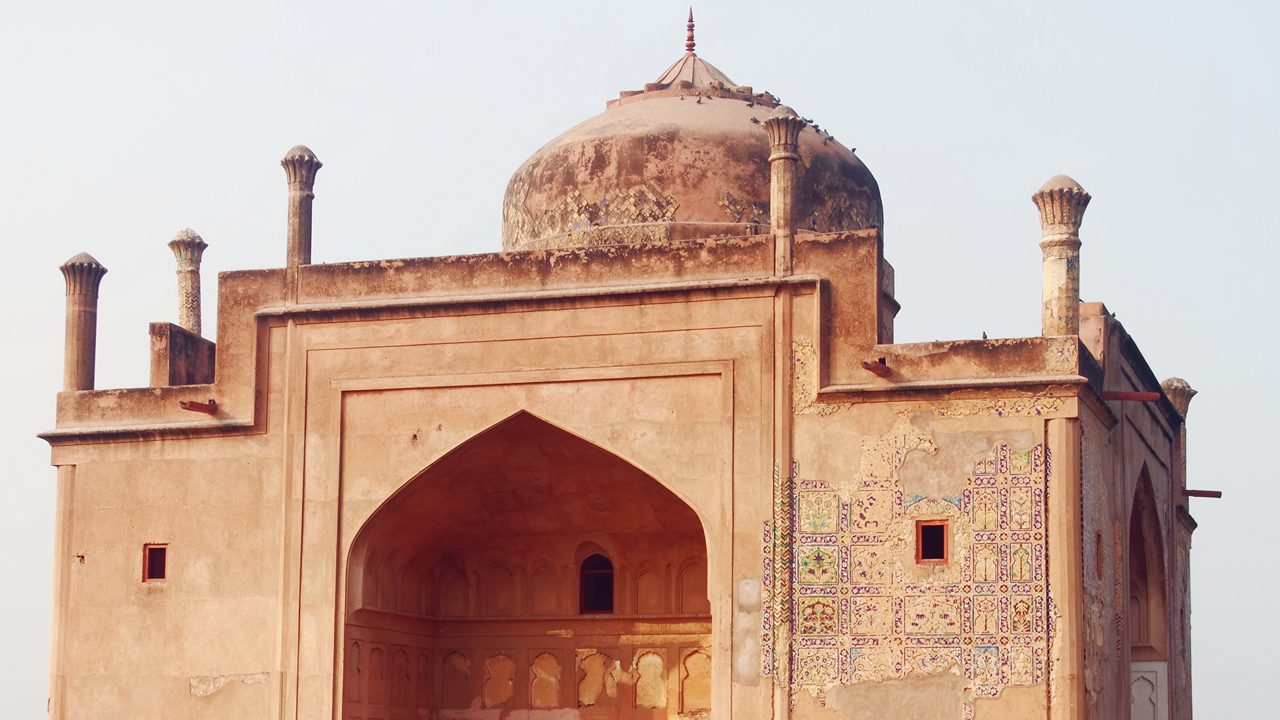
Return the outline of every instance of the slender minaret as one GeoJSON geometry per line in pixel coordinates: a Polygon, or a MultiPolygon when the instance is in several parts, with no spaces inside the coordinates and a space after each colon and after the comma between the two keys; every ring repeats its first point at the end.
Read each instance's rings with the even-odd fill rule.
{"type": "Polygon", "coordinates": [[[1042,336],[1079,335],[1080,272],[1079,268],[1080,246],[1079,230],[1084,212],[1091,198],[1077,182],[1064,175],[1058,175],[1046,182],[1032,198],[1040,212],[1042,231],[1041,249],[1043,253],[1042,336]]]}
{"type": "Polygon", "coordinates": [[[297,145],[289,150],[281,162],[287,176],[289,189],[287,243],[287,268],[311,264],[312,216],[313,192],[316,173],[323,166],[314,153],[304,145],[297,145]]]}
{"type": "Polygon", "coordinates": [[[81,253],[66,261],[60,268],[66,283],[66,304],[63,390],[91,390],[94,386],[98,294],[100,282],[108,269],[87,253],[81,253]]]}
{"type": "Polygon", "coordinates": [[[768,136],[771,152],[770,159],[770,207],[771,229],[775,239],[775,273],[779,275],[790,274],[792,267],[792,246],[795,233],[795,194],[798,153],[798,136],[806,123],[789,107],[780,104],[763,124],[768,136]]]}
{"type": "Polygon", "coordinates": [[[201,289],[200,266],[202,255],[207,245],[200,236],[191,229],[180,230],[168,244],[177,262],[179,317],[178,324],[196,335],[201,335],[201,289]]]}

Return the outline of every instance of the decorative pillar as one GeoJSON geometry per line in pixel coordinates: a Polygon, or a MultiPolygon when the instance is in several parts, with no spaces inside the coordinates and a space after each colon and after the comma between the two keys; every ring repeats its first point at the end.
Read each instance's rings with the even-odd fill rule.
{"type": "MultiPolygon", "coordinates": [[[[789,287],[781,286],[775,291],[773,316],[774,354],[773,410],[772,415],[773,434],[775,537],[780,537],[790,527],[792,474],[794,462],[793,369],[793,298],[789,287]]],[[[798,136],[806,123],[789,107],[779,105],[763,123],[770,146],[770,221],[774,244],[774,275],[784,276],[792,273],[795,226],[795,191],[798,154],[798,136]]],[[[773,645],[773,706],[775,719],[790,716],[790,679],[792,631],[789,615],[777,614],[774,619],[773,645]]],[[[792,559],[790,543],[779,543],[774,551],[774,581],[770,591],[775,603],[791,603],[789,576],[792,559]]],[[[775,613],[780,613],[781,605],[775,604],[775,613]]]]}
{"type": "Polygon", "coordinates": [[[775,273],[779,275],[790,274],[792,267],[792,247],[795,231],[795,195],[797,163],[800,158],[798,151],[798,136],[806,124],[792,109],[780,104],[763,124],[768,136],[771,152],[770,159],[770,208],[771,228],[775,241],[775,273]]]}
{"type": "Polygon", "coordinates": [[[289,190],[287,242],[287,268],[311,264],[312,217],[313,191],[316,173],[323,166],[314,153],[304,145],[297,145],[289,150],[281,162],[286,172],[289,190]]]}
{"type": "Polygon", "coordinates": [[[200,264],[203,251],[208,247],[200,236],[188,227],[178,232],[168,245],[175,257],[177,264],[179,316],[178,324],[197,335],[201,335],[201,291],[200,264]]]}
{"type": "Polygon", "coordinates": [[[1048,496],[1052,501],[1047,517],[1047,575],[1052,629],[1049,664],[1049,720],[1080,720],[1086,717],[1085,664],[1085,619],[1082,494],[1081,421],[1077,418],[1052,418],[1045,423],[1046,456],[1053,461],[1048,466],[1048,496]]]}
{"type": "Polygon", "coordinates": [[[100,282],[107,269],[88,253],[81,253],[66,261],[60,268],[66,283],[66,303],[63,390],[91,390],[94,386],[98,294],[100,282]]]}
{"type": "Polygon", "coordinates": [[[1042,231],[1041,247],[1043,254],[1042,336],[1079,335],[1079,271],[1080,245],[1079,230],[1084,212],[1091,197],[1076,181],[1064,175],[1058,175],[1046,182],[1032,198],[1040,212],[1042,231]]]}

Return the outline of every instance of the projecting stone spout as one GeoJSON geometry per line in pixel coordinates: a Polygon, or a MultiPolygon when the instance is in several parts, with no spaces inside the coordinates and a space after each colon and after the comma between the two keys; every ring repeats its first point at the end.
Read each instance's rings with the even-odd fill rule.
{"type": "Polygon", "coordinates": [[[1178,377],[1172,377],[1165,380],[1161,385],[1166,395],[1177,410],[1185,419],[1191,399],[1198,393],[1186,380],[1178,377]]]}

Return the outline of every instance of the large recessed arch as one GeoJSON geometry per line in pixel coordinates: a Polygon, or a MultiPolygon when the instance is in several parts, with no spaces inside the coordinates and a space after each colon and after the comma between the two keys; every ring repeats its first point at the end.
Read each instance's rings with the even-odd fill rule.
{"type": "Polygon", "coordinates": [[[1158,720],[1168,717],[1168,623],[1164,531],[1161,523],[1158,502],[1148,467],[1144,464],[1139,473],[1130,508],[1127,556],[1127,607],[1125,611],[1129,665],[1130,711],[1133,718],[1158,720]]]}
{"type": "Polygon", "coordinates": [[[646,673],[669,673],[672,687],[697,686],[681,676],[694,653],[710,654],[710,604],[685,599],[692,592],[706,593],[707,535],[695,510],[659,481],[618,455],[527,412],[520,412],[473,436],[418,473],[376,509],[353,538],[348,557],[344,598],[343,718],[445,716],[459,718],[555,707],[579,709],[585,717],[666,717],[703,700],[701,695],[637,698],[638,687],[617,677],[643,655],[646,673]],[[608,558],[614,569],[613,612],[581,613],[579,580],[584,548],[608,558]],[[555,667],[562,677],[544,676],[555,667]]]}
{"type": "Polygon", "coordinates": [[[1131,661],[1167,661],[1167,606],[1164,537],[1158,511],[1157,501],[1148,469],[1144,464],[1140,471],[1131,505],[1129,524],[1127,564],[1128,572],[1128,592],[1127,629],[1131,661]]]}

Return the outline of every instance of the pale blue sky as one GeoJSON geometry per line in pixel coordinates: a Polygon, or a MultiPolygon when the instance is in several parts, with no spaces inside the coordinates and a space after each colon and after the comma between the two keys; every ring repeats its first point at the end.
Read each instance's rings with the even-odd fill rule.
{"type": "MultiPolygon", "coordinates": [[[[62,2],[0,7],[0,242],[8,411],[0,419],[0,534],[9,581],[0,606],[10,617],[0,687],[10,717],[40,717],[45,705],[51,568],[53,505],[54,473],[37,432],[51,427],[61,368],[63,283],[56,266],[76,252],[90,251],[110,269],[102,285],[98,387],[145,386],[148,374],[146,323],[176,318],[173,259],[164,243],[188,225],[205,237],[205,326],[214,327],[217,271],[283,265],[285,186],[278,160],[294,143],[310,144],[325,164],[316,185],[315,262],[480,252],[498,248],[504,184],[521,161],[558,132],[603,109],[605,100],[655,79],[682,51],[686,2],[517,2],[62,2]]],[[[771,91],[855,148],[877,177],[884,195],[887,255],[897,268],[900,340],[1037,335],[1040,277],[1037,216],[1028,196],[1052,174],[1070,173],[1094,195],[1083,226],[1083,297],[1106,302],[1137,340],[1158,376],[1184,375],[1200,392],[1190,412],[1190,485],[1225,490],[1224,500],[1194,500],[1193,633],[1196,711],[1201,718],[1260,717],[1275,710],[1263,696],[1279,670],[1271,608],[1280,589],[1280,565],[1269,537],[1280,500],[1270,448],[1274,383],[1277,234],[1274,229],[1280,155],[1280,3],[1268,2],[914,2],[699,2],[698,52],[739,83],[771,91]]]]}

